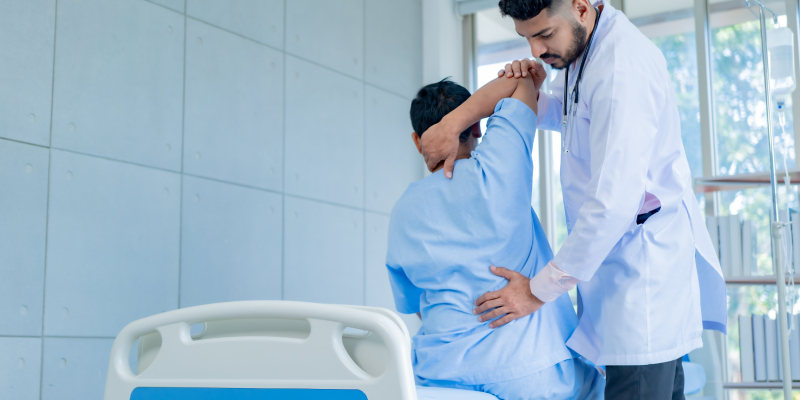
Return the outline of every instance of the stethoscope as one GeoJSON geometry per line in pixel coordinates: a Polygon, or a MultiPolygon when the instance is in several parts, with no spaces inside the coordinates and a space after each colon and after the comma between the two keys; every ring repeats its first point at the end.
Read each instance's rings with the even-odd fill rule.
{"type": "Polygon", "coordinates": [[[563,114],[562,126],[565,130],[565,139],[562,145],[562,151],[568,154],[571,143],[571,139],[574,128],[574,119],[576,115],[579,96],[579,84],[582,78],[585,65],[593,41],[593,37],[596,31],[600,17],[600,11],[596,6],[595,8],[597,15],[592,32],[590,35],[588,43],[583,53],[581,62],[571,95],[568,99],[569,67],[566,68],[565,75],[563,114]],[[569,110],[566,108],[569,102],[569,110]]]}

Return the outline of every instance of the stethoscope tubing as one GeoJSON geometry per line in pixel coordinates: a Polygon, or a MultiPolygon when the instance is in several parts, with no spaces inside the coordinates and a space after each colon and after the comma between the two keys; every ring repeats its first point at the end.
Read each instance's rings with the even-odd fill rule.
{"type": "Polygon", "coordinates": [[[564,95],[563,102],[563,120],[562,125],[565,129],[565,139],[562,148],[565,153],[569,153],[569,149],[571,142],[572,131],[574,130],[574,118],[576,114],[579,97],[579,84],[582,79],[584,68],[589,55],[593,41],[594,34],[596,33],[600,17],[600,11],[596,6],[595,8],[597,15],[592,32],[583,53],[581,62],[573,89],[571,97],[568,97],[569,69],[569,65],[565,71],[564,95]],[[571,103],[568,111],[566,103],[571,103]]]}

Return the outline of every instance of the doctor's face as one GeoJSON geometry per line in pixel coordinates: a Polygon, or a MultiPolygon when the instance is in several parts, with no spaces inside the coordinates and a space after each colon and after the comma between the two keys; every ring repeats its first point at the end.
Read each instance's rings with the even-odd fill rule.
{"type": "Polygon", "coordinates": [[[524,21],[513,19],[517,33],[526,38],[530,44],[532,55],[539,58],[544,62],[557,69],[564,69],[580,57],[588,41],[588,32],[586,26],[594,10],[589,5],[586,0],[575,0],[571,2],[568,0],[561,10],[545,10],[535,17],[524,21]]]}

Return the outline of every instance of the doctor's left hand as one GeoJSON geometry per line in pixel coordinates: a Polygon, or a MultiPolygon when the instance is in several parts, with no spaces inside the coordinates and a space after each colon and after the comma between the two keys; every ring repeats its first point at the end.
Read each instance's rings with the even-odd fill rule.
{"type": "Polygon", "coordinates": [[[499,290],[485,293],[475,303],[476,307],[472,312],[477,315],[481,314],[478,321],[484,322],[502,316],[491,323],[489,327],[496,328],[502,326],[512,321],[534,313],[545,304],[532,294],[530,288],[530,279],[520,273],[500,267],[491,266],[492,273],[505,278],[509,281],[505,287],[499,290]]]}

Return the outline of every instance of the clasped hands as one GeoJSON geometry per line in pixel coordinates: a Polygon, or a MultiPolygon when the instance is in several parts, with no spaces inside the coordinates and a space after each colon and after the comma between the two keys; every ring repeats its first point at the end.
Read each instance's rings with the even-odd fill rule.
{"type": "MultiPolygon", "coordinates": [[[[454,123],[452,119],[452,115],[448,114],[444,119],[429,128],[421,139],[420,143],[424,159],[429,171],[435,170],[440,163],[444,160],[444,175],[448,178],[452,178],[453,169],[459,145],[458,135],[472,124],[461,127],[458,122],[454,123]]],[[[547,75],[542,64],[528,59],[523,59],[506,64],[505,68],[498,72],[498,77],[517,78],[526,78],[531,75],[537,92],[541,87],[547,75]]]]}

